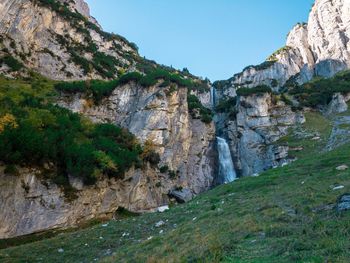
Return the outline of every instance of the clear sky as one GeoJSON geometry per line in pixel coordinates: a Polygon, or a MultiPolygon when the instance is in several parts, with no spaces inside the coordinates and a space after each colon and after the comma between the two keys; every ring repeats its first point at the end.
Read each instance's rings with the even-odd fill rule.
{"type": "Polygon", "coordinates": [[[138,44],[140,54],[159,63],[181,69],[187,67],[193,74],[215,80],[228,79],[248,65],[261,63],[272,53],[277,49],[285,45],[286,36],[290,29],[298,22],[307,21],[309,11],[314,0],[86,0],[90,6],[92,15],[97,18],[105,31],[117,33],[138,44]]]}

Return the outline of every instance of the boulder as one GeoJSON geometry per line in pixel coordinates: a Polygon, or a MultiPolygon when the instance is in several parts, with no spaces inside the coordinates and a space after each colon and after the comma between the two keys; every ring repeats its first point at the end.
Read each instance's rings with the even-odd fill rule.
{"type": "Polygon", "coordinates": [[[177,202],[181,203],[185,203],[191,201],[193,197],[193,195],[190,189],[184,189],[180,190],[174,190],[170,191],[169,196],[175,198],[177,202]]]}
{"type": "Polygon", "coordinates": [[[350,194],[345,194],[343,195],[339,198],[337,203],[336,210],[339,212],[350,210],[350,194]]]}

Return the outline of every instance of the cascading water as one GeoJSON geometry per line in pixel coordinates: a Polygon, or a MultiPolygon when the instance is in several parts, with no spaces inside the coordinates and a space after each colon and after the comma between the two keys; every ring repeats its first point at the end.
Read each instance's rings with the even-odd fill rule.
{"type": "Polygon", "coordinates": [[[215,88],[213,87],[212,86],[210,90],[211,94],[211,104],[214,109],[215,107],[215,88]]]}
{"type": "Polygon", "coordinates": [[[228,183],[232,182],[237,179],[236,172],[233,163],[229,147],[225,139],[218,137],[217,136],[217,141],[219,157],[219,179],[220,183],[228,183]]]}

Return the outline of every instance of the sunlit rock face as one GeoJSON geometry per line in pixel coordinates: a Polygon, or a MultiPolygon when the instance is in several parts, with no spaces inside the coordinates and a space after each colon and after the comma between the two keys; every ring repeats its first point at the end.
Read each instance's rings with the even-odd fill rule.
{"type": "MultiPolygon", "coordinates": [[[[90,99],[82,94],[61,94],[57,103],[61,106],[82,114],[98,123],[113,123],[125,128],[135,135],[141,144],[150,141],[154,149],[160,156],[160,164],[152,166],[147,164],[140,168],[134,167],[128,171],[123,179],[103,179],[94,186],[85,186],[78,179],[70,178],[70,184],[75,190],[74,196],[67,196],[63,189],[51,181],[44,180],[39,169],[19,168],[19,176],[11,176],[4,173],[4,167],[0,162],[0,239],[57,228],[74,226],[91,219],[104,217],[111,218],[119,206],[132,211],[152,210],[169,203],[169,193],[177,189],[182,189],[192,197],[212,187],[215,173],[215,128],[213,123],[205,124],[201,120],[193,118],[189,112],[187,99],[190,92],[186,87],[162,87],[158,84],[148,87],[143,87],[135,83],[131,83],[116,87],[112,94],[96,106],[90,99]],[[163,166],[168,166],[168,172],[160,171],[163,166]]],[[[60,14],[38,3],[40,0],[1,0],[0,5],[0,56],[8,52],[28,68],[52,79],[59,80],[81,80],[106,78],[97,70],[91,70],[88,74],[72,60],[71,44],[87,46],[87,39],[97,47],[97,51],[106,56],[111,56],[121,63],[123,71],[135,71],[135,62],[139,57],[134,47],[126,40],[120,37],[110,39],[100,32],[98,23],[90,16],[87,4],[82,0],[58,0],[67,6],[71,12],[77,12],[96,25],[89,28],[74,25],[60,14]]],[[[208,88],[208,92],[192,92],[205,105],[210,106],[210,92],[208,88]]],[[[84,58],[91,61],[92,54],[84,50],[84,58]]]]}
{"type": "Polygon", "coordinates": [[[295,125],[305,122],[303,114],[293,112],[283,101],[274,102],[271,94],[266,93],[264,94],[259,94],[246,97],[240,97],[236,107],[236,115],[232,118],[225,118],[223,133],[228,139],[233,158],[235,162],[235,166],[240,176],[250,176],[271,168],[279,166],[291,161],[288,156],[288,146],[276,144],[279,139],[288,134],[288,129],[295,125]]]}
{"type": "Polygon", "coordinates": [[[316,0],[314,5],[310,13],[308,23],[302,24],[297,24],[288,35],[285,48],[278,51],[269,58],[270,63],[265,63],[261,65],[248,67],[240,73],[234,76],[230,81],[232,86],[243,86],[254,87],[263,84],[278,88],[282,86],[293,77],[293,81],[303,83],[310,80],[315,76],[331,77],[338,72],[349,68],[350,64],[349,42],[350,30],[350,1],[344,0],[316,0]]]}
{"type": "MultiPolygon", "coordinates": [[[[111,56],[119,63],[115,63],[115,73],[121,69],[126,70],[133,69],[135,62],[134,58],[138,56],[137,52],[124,38],[106,38],[103,34],[96,20],[90,16],[89,6],[82,0],[60,0],[61,3],[65,3],[72,12],[79,13],[97,27],[88,27],[80,20],[74,24],[72,20],[67,18],[45,6],[38,4],[41,1],[29,0],[3,0],[0,4],[0,29],[1,41],[0,46],[2,50],[6,49],[13,56],[27,67],[38,72],[47,77],[58,80],[76,80],[94,78],[106,78],[106,76],[93,67],[88,74],[87,74],[77,60],[82,60],[93,61],[93,54],[87,51],[80,54],[78,59],[71,54],[78,51],[79,48],[88,49],[92,47],[96,48],[95,53],[98,52],[104,56],[111,56]]],[[[7,74],[0,69],[1,73],[7,74]]]]}

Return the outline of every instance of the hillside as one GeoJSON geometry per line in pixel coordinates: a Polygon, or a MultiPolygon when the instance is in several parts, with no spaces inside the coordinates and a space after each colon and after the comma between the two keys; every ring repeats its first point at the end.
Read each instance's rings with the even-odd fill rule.
{"type": "Polygon", "coordinates": [[[309,138],[301,139],[285,138],[286,142],[306,148],[299,154],[300,160],[288,166],[271,170],[256,177],[243,178],[231,184],[224,185],[199,196],[187,204],[173,207],[165,213],[148,214],[101,223],[88,229],[70,233],[64,233],[49,239],[0,251],[1,262],[10,262],[24,260],[34,262],[74,262],[83,259],[87,262],[98,260],[104,262],[325,262],[347,262],[349,258],[349,213],[340,211],[340,207],[350,206],[349,200],[341,206],[338,202],[343,194],[349,192],[350,182],[349,169],[343,170],[339,166],[350,165],[348,156],[350,149],[348,144],[329,152],[322,151],[326,145],[330,134],[332,119],[328,120],[317,113],[309,113],[307,117],[307,123],[301,127],[307,133],[319,133],[323,139],[315,142],[309,138]]]}
{"type": "Polygon", "coordinates": [[[287,45],[273,54],[261,65],[249,66],[229,80],[214,82],[193,75],[186,69],[178,70],[141,57],[135,44],[116,34],[105,32],[90,14],[88,5],[82,0],[3,0],[0,4],[0,70],[0,262],[301,262],[348,262],[350,258],[349,220],[350,200],[350,79],[348,46],[350,37],[349,0],[316,0],[307,23],[298,23],[287,37],[287,45]]]}

